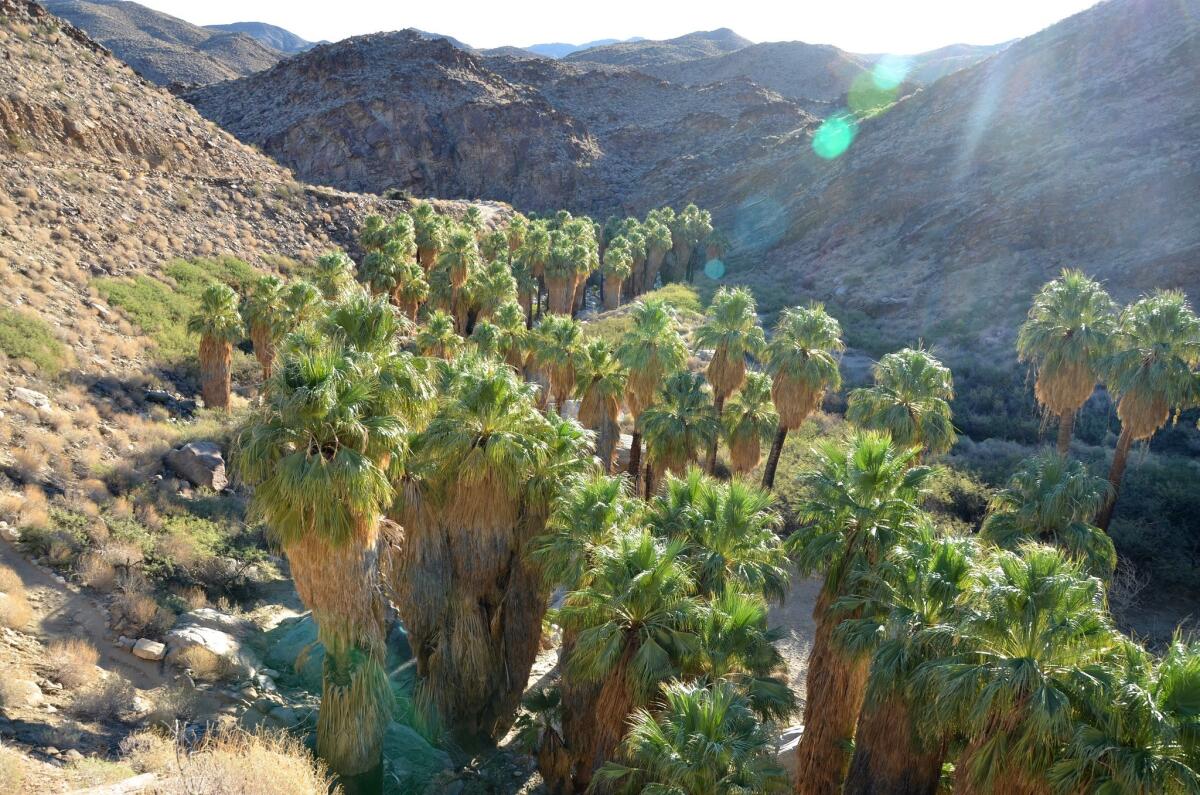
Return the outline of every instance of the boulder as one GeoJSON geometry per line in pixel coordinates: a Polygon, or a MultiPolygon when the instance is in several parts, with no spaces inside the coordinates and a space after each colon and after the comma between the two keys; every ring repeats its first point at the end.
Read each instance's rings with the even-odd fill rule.
{"type": "Polygon", "coordinates": [[[803,731],[803,726],[794,726],[783,730],[777,740],[776,762],[785,770],[788,777],[794,781],[797,773],[797,750],[803,731]]]}
{"type": "Polygon", "coordinates": [[[383,754],[388,774],[385,778],[384,795],[399,795],[403,793],[423,792],[426,786],[436,775],[452,766],[452,761],[446,752],[434,747],[409,726],[395,722],[389,725],[384,738],[383,754]]]}
{"type": "Polygon", "coordinates": [[[21,387],[14,387],[12,391],[12,398],[20,401],[40,410],[51,409],[51,404],[49,398],[44,394],[33,390],[21,387]]]}
{"type": "Polygon", "coordinates": [[[142,659],[153,661],[158,661],[163,659],[166,654],[166,648],[165,644],[145,638],[140,638],[133,646],[131,650],[134,655],[142,659]]]}
{"type": "Polygon", "coordinates": [[[43,692],[34,681],[19,679],[12,679],[0,684],[0,707],[11,708],[32,708],[40,706],[44,700],[43,692]]]}
{"type": "MultiPolygon", "coordinates": [[[[275,628],[266,633],[267,651],[264,660],[265,664],[286,677],[295,677],[303,687],[319,693],[324,656],[323,646],[318,642],[316,624],[310,613],[297,618],[283,621],[275,628]]],[[[400,623],[394,622],[390,629],[387,642],[388,650],[387,670],[392,671],[413,657],[406,633],[400,623]]]]}
{"type": "Polygon", "coordinates": [[[223,661],[231,672],[247,679],[253,676],[262,665],[257,655],[245,642],[258,631],[257,627],[251,622],[231,616],[209,608],[202,608],[180,616],[175,625],[167,634],[165,639],[170,649],[168,658],[173,660],[188,649],[197,648],[202,649],[223,661]]]}
{"type": "Polygon", "coordinates": [[[228,484],[224,459],[219,445],[209,441],[194,441],[166,453],[165,462],[175,472],[196,486],[210,488],[215,491],[222,491],[228,484]]]}
{"type": "Polygon", "coordinates": [[[614,469],[615,472],[623,472],[628,468],[632,444],[632,435],[628,434],[620,434],[616,450],[614,469]]]}

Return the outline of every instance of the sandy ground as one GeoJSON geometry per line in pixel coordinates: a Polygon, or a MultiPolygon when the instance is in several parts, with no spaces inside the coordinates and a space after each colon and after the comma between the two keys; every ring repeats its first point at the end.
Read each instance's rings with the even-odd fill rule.
{"type": "Polygon", "coordinates": [[[823,581],[819,578],[796,576],[786,599],[782,605],[771,605],[769,625],[782,627],[787,633],[779,645],[788,667],[789,680],[802,709],[806,694],[805,681],[808,659],[815,628],[812,612],[823,581]]]}

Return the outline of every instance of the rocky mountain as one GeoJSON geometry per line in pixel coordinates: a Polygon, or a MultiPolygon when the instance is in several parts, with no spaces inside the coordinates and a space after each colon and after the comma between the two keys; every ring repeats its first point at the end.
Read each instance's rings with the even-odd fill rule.
{"type": "Polygon", "coordinates": [[[357,190],[385,191],[390,188],[421,194],[493,197],[543,211],[566,205],[600,214],[685,197],[698,181],[715,180],[737,163],[764,150],[768,142],[814,125],[816,120],[794,104],[743,79],[698,89],[666,82],[636,71],[539,58],[479,57],[455,48],[443,40],[426,40],[413,31],[355,38],[302,54],[258,75],[204,88],[187,96],[202,113],[245,140],[255,143],[309,180],[357,190]]]}
{"type": "Polygon", "coordinates": [[[746,78],[787,98],[803,102],[808,100],[833,101],[843,97],[854,78],[870,69],[871,62],[829,45],[814,45],[801,42],[774,42],[749,45],[723,54],[690,60],[646,65],[638,68],[647,73],[675,83],[687,85],[703,85],[736,78],[746,78]]]}
{"type": "Polygon", "coordinates": [[[591,63],[640,68],[683,61],[690,61],[734,51],[750,45],[751,41],[740,36],[727,27],[711,31],[695,32],[669,40],[640,40],[590,48],[567,55],[564,60],[579,63],[591,63]]]}
{"type": "MultiPolygon", "coordinates": [[[[955,44],[911,56],[898,56],[908,65],[907,79],[922,85],[926,85],[956,71],[973,65],[1008,47],[1013,42],[1004,42],[999,44],[984,45],[955,44]]],[[[872,63],[885,56],[858,56],[872,63]]]]}
{"type": "Polygon", "coordinates": [[[243,80],[208,87],[187,96],[202,112],[245,140],[256,143],[311,181],[381,192],[391,187],[421,195],[489,196],[528,205],[552,207],[591,191],[595,178],[591,168],[599,153],[595,140],[576,121],[555,108],[531,87],[514,85],[484,66],[484,59],[457,48],[444,38],[428,39],[416,30],[354,38],[318,48],[243,80]]]}
{"type": "MultiPolygon", "coordinates": [[[[350,246],[363,217],[370,212],[395,212],[406,204],[301,184],[274,161],[222,131],[168,91],[141,78],[83,32],[26,0],[0,0],[0,111],[0,307],[0,312],[14,310],[38,317],[62,347],[73,353],[72,369],[90,377],[148,373],[152,345],[146,333],[128,321],[96,291],[96,279],[140,274],[159,279],[164,266],[175,258],[231,255],[268,270],[316,257],[334,246],[350,246]]],[[[10,368],[6,384],[45,390],[10,368]]]]}
{"type": "Polygon", "coordinates": [[[287,54],[293,54],[306,51],[318,45],[314,42],[310,42],[283,28],[261,22],[237,22],[228,24],[204,26],[210,30],[233,33],[241,33],[251,37],[270,49],[287,54]]]}
{"type": "Polygon", "coordinates": [[[768,165],[752,164],[726,193],[725,223],[761,231],[742,240],[768,250],[740,276],[761,288],[760,295],[779,297],[767,309],[809,294],[858,312],[865,322],[912,341],[920,337],[953,349],[996,347],[1011,358],[1011,337],[1033,291],[1064,267],[1080,267],[1104,280],[1115,296],[1124,301],[1154,287],[1181,288],[1200,299],[1200,225],[1195,220],[1200,194],[1200,0],[1110,0],[1014,44],[981,63],[948,76],[861,125],[845,154],[827,161],[802,146],[768,165]]]}
{"type": "Polygon", "coordinates": [[[143,77],[161,85],[177,84],[188,85],[206,84],[234,78],[267,68],[280,60],[283,54],[240,32],[207,29],[126,0],[48,0],[44,5],[52,12],[86,31],[94,39],[107,47],[143,77]]]}
{"type": "Polygon", "coordinates": [[[630,43],[644,41],[641,36],[622,40],[610,38],[591,41],[581,44],[572,44],[559,42],[553,43],[535,44],[522,48],[537,55],[553,58],[562,58],[577,52],[594,48],[624,43],[630,43]]]}

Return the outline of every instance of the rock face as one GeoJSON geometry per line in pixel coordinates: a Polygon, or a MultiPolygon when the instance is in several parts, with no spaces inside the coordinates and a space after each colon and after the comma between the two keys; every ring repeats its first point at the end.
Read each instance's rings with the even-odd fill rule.
{"type": "Polygon", "coordinates": [[[415,30],[358,37],[319,48],[289,60],[264,73],[188,94],[188,98],[205,114],[244,139],[257,144],[312,182],[377,191],[393,188],[419,195],[487,196],[524,205],[554,206],[568,203],[585,185],[597,146],[573,120],[555,110],[538,92],[511,84],[484,67],[482,58],[456,48],[444,39],[425,39],[415,30]]]}
{"type": "Polygon", "coordinates": [[[228,484],[224,459],[219,445],[209,441],[194,441],[167,452],[164,457],[166,464],[179,475],[198,487],[204,487],[217,491],[223,490],[228,484]]]}
{"type": "Polygon", "coordinates": [[[249,639],[259,634],[258,628],[251,622],[221,613],[210,608],[203,608],[182,615],[165,637],[168,650],[168,659],[174,659],[186,650],[196,648],[208,653],[219,659],[228,669],[243,677],[251,677],[263,666],[257,654],[248,644],[249,639]]]}
{"type": "Polygon", "coordinates": [[[47,0],[42,4],[52,12],[87,31],[89,35],[110,49],[145,78],[159,84],[202,85],[249,74],[269,67],[285,57],[283,53],[240,31],[216,30],[197,26],[133,2],[95,2],[87,0],[47,0]]]}

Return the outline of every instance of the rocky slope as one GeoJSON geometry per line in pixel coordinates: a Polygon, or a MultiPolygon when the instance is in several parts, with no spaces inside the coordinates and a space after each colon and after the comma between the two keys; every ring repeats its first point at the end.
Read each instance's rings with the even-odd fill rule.
{"type": "Polygon", "coordinates": [[[302,54],[258,75],[202,89],[187,96],[200,111],[247,141],[255,143],[310,181],[349,189],[383,191],[391,188],[418,193],[470,197],[487,196],[528,206],[551,208],[574,202],[576,197],[596,190],[592,167],[600,152],[589,132],[530,87],[512,84],[488,68],[482,58],[459,49],[443,38],[429,39],[417,31],[355,37],[302,54]]]}
{"type": "Polygon", "coordinates": [[[582,50],[565,56],[564,60],[577,63],[590,63],[639,68],[699,59],[734,51],[745,47],[753,43],[727,28],[711,31],[699,31],[668,40],[644,40],[624,42],[582,50]]]}
{"type": "Polygon", "coordinates": [[[285,29],[277,26],[261,22],[238,22],[226,24],[204,26],[209,30],[230,33],[240,33],[249,36],[270,49],[286,54],[293,54],[306,51],[314,47],[318,43],[308,41],[285,29]]]}
{"type": "Polygon", "coordinates": [[[919,336],[951,348],[998,347],[1009,361],[1011,337],[1034,289],[1064,266],[1081,267],[1104,280],[1119,300],[1156,287],[1179,287],[1200,298],[1200,227],[1195,218],[1200,195],[1200,2],[1195,0],[1111,0],[1019,42],[982,63],[946,77],[864,124],[846,154],[826,162],[805,147],[780,158],[767,169],[748,170],[730,192],[726,222],[775,218],[764,259],[746,275],[778,304],[811,294],[862,312],[889,334],[913,341],[919,336]]]}
{"type": "Polygon", "coordinates": [[[138,4],[119,0],[47,0],[44,4],[50,11],[87,31],[91,37],[107,47],[143,77],[158,84],[201,85],[234,78],[268,68],[285,56],[282,52],[266,46],[243,32],[211,29],[197,26],[138,4]]]}
{"type": "Polygon", "coordinates": [[[855,77],[869,70],[872,62],[828,45],[814,45],[801,42],[773,42],[749,45],[725,54],[691,60],[642,66],[641,70],[665,80],[686,85],[703,85],[729,79],[746,78],[787,98],[802,102],[807,100],[834,101],[844,96],[855,77]]]}

